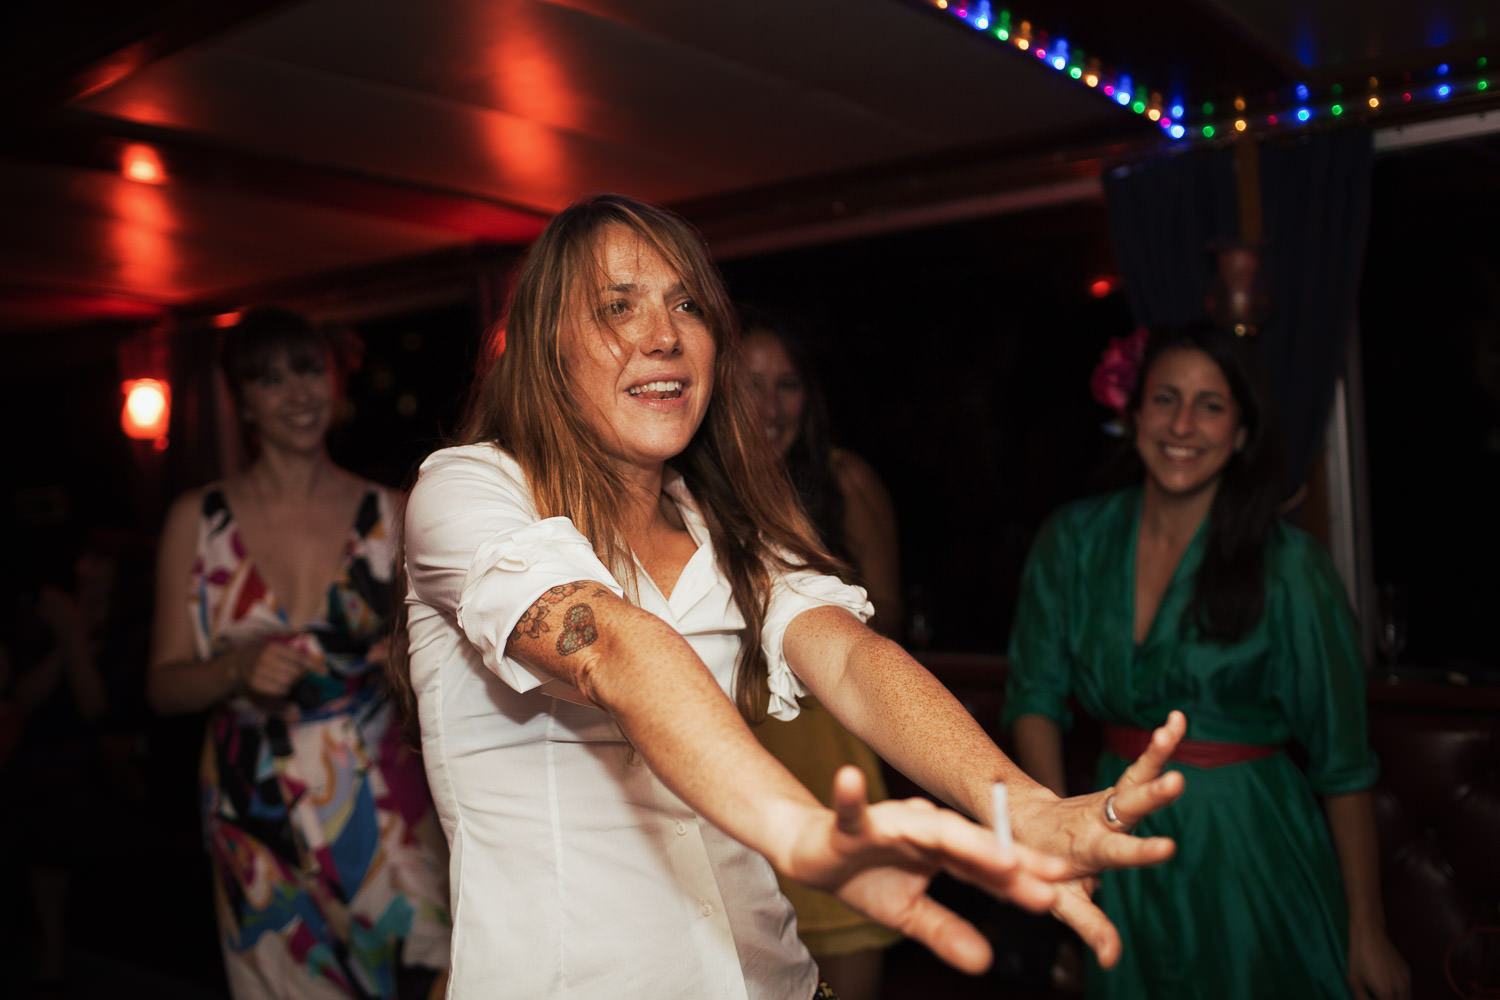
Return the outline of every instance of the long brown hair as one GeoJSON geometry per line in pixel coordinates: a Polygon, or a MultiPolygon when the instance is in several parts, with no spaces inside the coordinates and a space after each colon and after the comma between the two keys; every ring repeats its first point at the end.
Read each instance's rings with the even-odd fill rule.
{"type": "MultiPolygon", "coordinates": [[[[620,195],[606,194],[583,199],[556,215],[533,245],[517,275],[503,324],[494,332],[499,351],[477,382],[458,438],[461,444],[492,442],[510,453],[524,470],[540,516],[567,516],[630,591],[634,563],[620,533],[630,489],[579,408],[562,361],[560,338],[565,318],[601,285],[600,237],[607,225],[625,226],[671,265],[698,306],[716,345],[714,389],[703,421],[684,451],[667,464],[681,475],[703,514],[720,567],[730,582],[734,600],[747,626],[747,637],[735,667],[734,702],[747,720],[765,714],[767,665],[759,640],[769,601],[772,566],[848,575],[819,543],[761,428],[746,381],[740,376],[738,323],[721,279],[697,233],[680,216],[620,195]]],[[[409,677],[403,668],[393,672],[409,691],[409,677]]]]}

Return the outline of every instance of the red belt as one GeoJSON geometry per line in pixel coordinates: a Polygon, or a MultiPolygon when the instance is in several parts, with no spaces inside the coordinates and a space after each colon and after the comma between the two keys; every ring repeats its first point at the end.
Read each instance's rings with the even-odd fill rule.
{"type": "MultiPolygon", "coordinates": [[[[1183,739],[1170,757],[1174,761],[1198,767],[1211,768],[1246,762],[1273,755],[1281,751],[1280,744],[1264,745],[1183,739]]],[[[1153,730],[1136,727],[1111,724],[1103,724],[1103,747],[1129,761],[1138,757],[1148,748],[1153,730]]]]}

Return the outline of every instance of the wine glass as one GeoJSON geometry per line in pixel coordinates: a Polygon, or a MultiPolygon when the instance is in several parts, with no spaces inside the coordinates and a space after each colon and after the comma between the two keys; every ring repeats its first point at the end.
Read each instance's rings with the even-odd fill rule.
{"type": "Polygon", "coordinates": [[[1399,658],[1407,643],[1407,596],[1405,587],[1395,584],[1387,583],[1380,586],[1378,592],[1378,620],[1377,643],[1388,678],[1394,679],[1399,658]]]}

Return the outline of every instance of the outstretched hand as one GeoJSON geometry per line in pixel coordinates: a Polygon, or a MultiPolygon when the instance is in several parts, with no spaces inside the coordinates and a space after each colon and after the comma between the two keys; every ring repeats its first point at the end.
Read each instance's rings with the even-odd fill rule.
{"type": "Polygon", "coordinates": [[[1016,840],[1063,859],[1068,868],[1068,880],[1058,887],[1058,897],[1051,912],[1076,930],[1095,952],[1102,967],[1111,968],[1118,960],[1121,948],[1119,932],[1092,900],[1098,873],[1106,869],[1147,866],[1165,861],[1175,852],[1175,842],[1165,837],[1137,838],[1128,833],[1147,815],[1172,803],[1184,790],[1181,772],[1164,772],[1164,767],[1186,732],[1185,715],[1173,710],[1165,724],[1154,731],[1147,749],[1127,768],[1113,788],[1060,800],[1045,791],[1011,800],[1016,840]],[[1111,802],[1118,824],[1111,824],[1106,818],[1106,802],[1111,802]]]}
{"type": "Polygon", "coordinates": [[[940,870],[1034,912],[1045,912],[1060,900],[1056,883],[1070,874],[1064,862],[1022,846],[1002,849],[993,832],[925,799],[891,800],[869,805],[864,776],[856,767],[846,766],[835,775],[832,817],[814,823],[797,838],[785,875],[829,892],[864,913],[924,944],[946,962],[975,975],[989,967],[993,955],[988,941],[973,925],[926,894],[931,880],[940,870]]]}

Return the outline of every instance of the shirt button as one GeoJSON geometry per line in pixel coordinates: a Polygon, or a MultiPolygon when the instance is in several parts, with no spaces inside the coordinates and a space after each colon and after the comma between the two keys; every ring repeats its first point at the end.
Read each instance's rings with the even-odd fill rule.
{"type": "Polygon", "coordinates": [[[713,905],[707,901],[702,901],[701,906],[701,912],[705,917],[713,915],[713,905]]]}
{"type": "Polygon", "coordinates": [[[679,821],[676,826],[676,832],[679,836],[683,836],[687,834],[687,827],[685,823],[679,821]]]}

